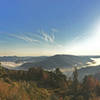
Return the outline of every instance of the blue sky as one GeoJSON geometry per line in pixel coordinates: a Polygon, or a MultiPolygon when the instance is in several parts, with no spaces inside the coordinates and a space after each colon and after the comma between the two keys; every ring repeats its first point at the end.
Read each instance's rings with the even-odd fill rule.
{"type": "Polygon", "coordinates": [[[98,0],[1,0],[0,3],[0,56],[10,56],[14,55],[21,56],[40,56],[44,55],[65,54],[86,55],[100,55],[100,47],[99,45],[100,41],[98,37],[100,37],[100,28],[99,30],[100,24],[100,1],[98,0]]]}

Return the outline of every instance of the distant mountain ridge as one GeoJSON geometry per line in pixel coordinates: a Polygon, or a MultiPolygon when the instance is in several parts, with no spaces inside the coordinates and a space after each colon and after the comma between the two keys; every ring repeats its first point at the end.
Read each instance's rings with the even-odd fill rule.
{"type": "Polygon", "coordinates": [[[24,62],[38,62],[45,59],[47,56],[43,56],[35,57],[28,56],[24,57],[12,56],[2,56],[4,57],[0,57],[0,62],[17,62],[15,63],[24,62]]]}
{"type": "Polygon", "coordinates": [[[91,61],[90,57],[85,56],[81,56],[67,55],[55,55],[53,56],[47,57],[47,58],[39,62],[35,62],[34,64],[34,62],[30,63],[26,63],[20,66],[21,67],[25,68],[36,67],[41,67],[46,69],[50,69],[57,68],[57,67],[62,68],[74,67],[77,66],[75,67],[80,66],[82,66],[87,64],[87,62],[92,62],[92,59],[91,61]]]}
{"type": "MultiPolygon", "coordinates": [[[[90,58],[100,58],[100,56],[83,56],[67,55],[56,55],[52,56],[48,56],[32,57],[22,57],[12,56],[8,56],[0,57],[0,62],[4,61],[5,62],[10,62],[21,63],[19,62],[25,63],[20,66],[15,68],[10,68],[13,70],[28,70],[29,68],[36,67],[41,67],[45,69],[52,69],[59,68],[63,69],[63,68],[67,69],[68,72],[69,67],[70,68],[77,67],[80,67],[81,69],[78,70],[79,75],[79,79],[81,79],[86,75],[93,75],[98,78],[98,77],[100,74],[97,73],[100,73],[100,65],[96,66],[88,66],[87,62],[88,64],[88,62],[92,62],[94,61],[90,58]],[[82,68],[82,67],[86,66],[86,68],[82,68]]],[[[70,70],[69,72],[65,73],[67,72],[64,72],[67,76],[67,74],[71,74],[70,70]]]]}

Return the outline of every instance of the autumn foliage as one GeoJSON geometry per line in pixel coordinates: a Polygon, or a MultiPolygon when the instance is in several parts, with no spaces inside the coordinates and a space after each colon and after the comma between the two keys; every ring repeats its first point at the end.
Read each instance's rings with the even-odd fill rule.
{"type": "Polygon", "coordinates": [[[77,70],[75,67],[75,71],[73,73],[73,79],[70,78],[70,79],[61,72],[59,68],[55,69],[55,71],[48,71],[44,70],[41,68],[32,68],[27,71],[23,71],[21,70],[17,71],[13,70],[9,70],[4,68],[0,68],[0,100],[100,100],[100,82],[91,76],[88,76],[84,77],[83,81],[79,83],[77,70]]]}

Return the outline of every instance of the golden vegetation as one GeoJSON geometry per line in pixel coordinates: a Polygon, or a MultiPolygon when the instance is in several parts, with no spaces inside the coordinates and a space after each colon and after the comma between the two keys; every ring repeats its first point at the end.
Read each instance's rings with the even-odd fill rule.
{"type": "Polygon", "coordinates": [[[78,77],[77,68],[73,73],[73,79],[69,79],[57,68],[54,72],[50,71],[44,71],[43,69],[39,68],[32,68],[28,70],[30,71],[18,71],[8,70],[1,67],[0,70],[0,100],[100,100],[100,82],[95,79],[91,76],[87,76],[82,80],[84,81],[80,82],[78,81],[78,77]]]}

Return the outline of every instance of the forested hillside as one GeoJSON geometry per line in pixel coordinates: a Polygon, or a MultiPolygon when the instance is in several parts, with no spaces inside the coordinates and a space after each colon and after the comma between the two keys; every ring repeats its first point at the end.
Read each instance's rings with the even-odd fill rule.
{"type": "Polygon", "coordinates": [[[76,67],[75,70],[73,73],[73,79],[69,78],[68,78],[61,72],[59,68],[55,68],[57,69],[54,71],[46,71],[41,68],[32,68],[27,71],[21,71],[10,70],[6,69],[1,66],[0,67],[0,100],[100,100],[100,82],[92,77],[93,76],[85,76],[85,77],[82,82],[79,82],[78,79],[78,75],[76,67]]]}

